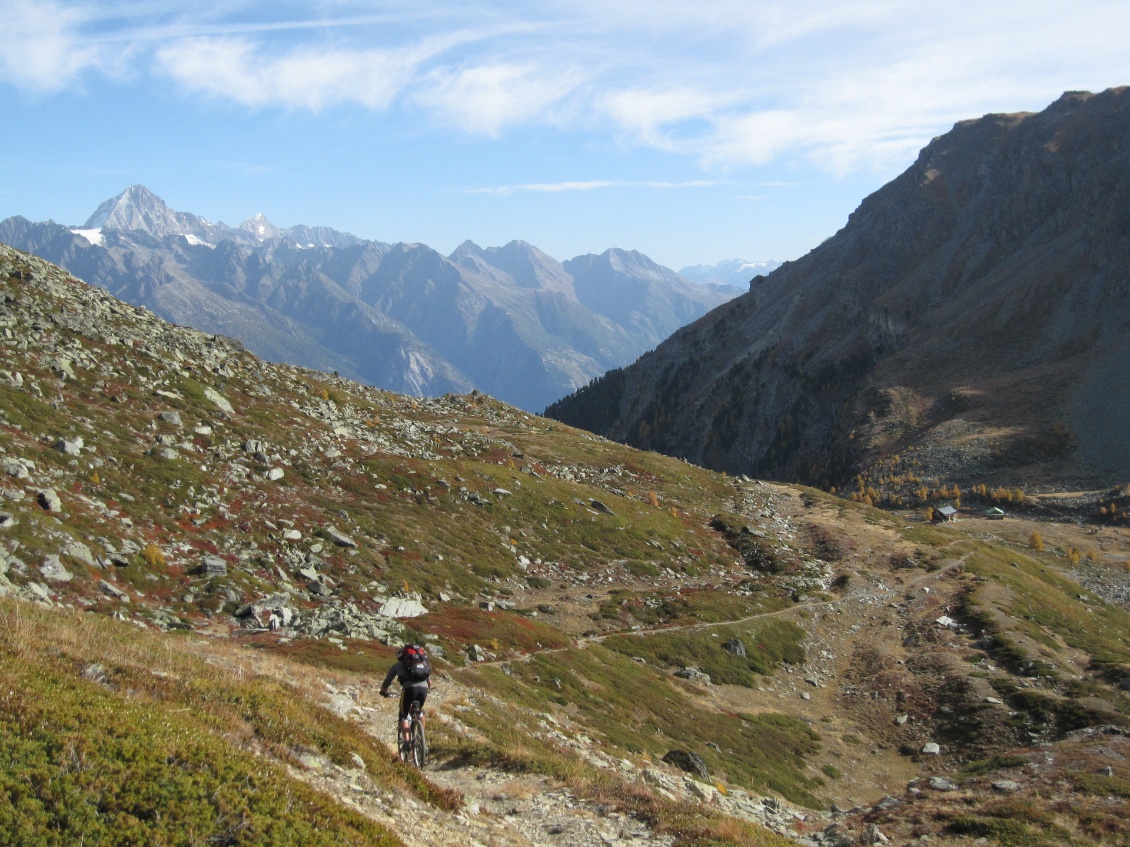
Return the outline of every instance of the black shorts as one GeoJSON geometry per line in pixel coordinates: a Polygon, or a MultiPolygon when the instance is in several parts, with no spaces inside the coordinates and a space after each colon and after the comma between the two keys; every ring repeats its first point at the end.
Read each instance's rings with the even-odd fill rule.
{"type": "Polygon", "coordinates": [[[422,711],[422,709],[429,691],[429,686],[425,683],[403,687],[399,710],[399,720],[408,720],[410,707],[413,702],[418,703],[422,711]]]}

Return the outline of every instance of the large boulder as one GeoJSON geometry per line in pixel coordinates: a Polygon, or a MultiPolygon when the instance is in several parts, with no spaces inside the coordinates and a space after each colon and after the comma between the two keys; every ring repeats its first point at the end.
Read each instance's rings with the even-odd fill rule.
{"type": "Polygon", "coordinates": [[[710,773],[704,760],[697,754],[686,750],[676,749],[670,751],[663,756],[662,761],[679,768],[688,773],[697,775],[704,780],[710,780],[710,773]]]}

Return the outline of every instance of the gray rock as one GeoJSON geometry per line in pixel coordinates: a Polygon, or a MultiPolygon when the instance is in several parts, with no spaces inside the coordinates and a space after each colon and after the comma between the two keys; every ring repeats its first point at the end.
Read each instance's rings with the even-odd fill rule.
{"type": "Polygon", "coordinates": [[[708,674],[705,673],[696,667],[685,667],[673,673],[676,677],[699,682],[706,684],[711,684],[711,680],[708,674]]]}
{"type": "Polygon", "coordinates": [[[64,567],[57,555],[52,554],[46,556],[43,563],[39,566],[39,570],[42,576],[47,580],[51,582],[68,582],[73,579],[73,574],[64,567]]]}
{"type": "Polygon", "coordinates": [[[244,451],[252,454],[261,454],[265,455],[269,452],[270,448],[267,442],[255,439],[249,439],[243,443],[242,448],[244,451]]]}
{"type": "Polygon", "coordinates": [[[267,478],[271,481],[277,481],[282,479],[285,474],[284,469],[275,467],[277,468],[272,468],[268,471],[267,478]]]}
{"type": "Polygon", "coordinates": [[[171,410],[169,411],[163,411],[158,414],[158,418],[163,421],[178,427],[182,425],[182,420],[179,412],[171,410]]]}
{"type": "Polygon", "coordinates": [[[52,489],[44,489],[37,494],[37,501],[41,507],[48,511],[55,512],[62,512],[63,506],[60,496],[52,489]]]}
{"type": "Polygon", "coordinates": [[[741,658],[747,658],[747,652],[744,644],[740,639],[734,638],[721,645],[722,649],[741,658]]]}
{"type": "Polygon", "coordinates": [[[326,597],[331,596],[332,592],[330,588],[321,580],[312,580],[307,583],[307,589],[313,596],[326,597]]]}
{"type": "Polygon", "coordinates": [[[223,395],[211,388],[206,388],[204,393],[205,398],[212,402],[223,412],[228,415],[234,415],[234,409],[229,401],[223,395]]]}
{"type": "Polygon", "coordinates": [[[0,461],[0,467],[6,475],[19,479],[25,479],[29,477],[29,472],[27,467],[21,462],[11,458],[5,458],[0,461]]]}
{"type": "Polygon", "coordinates": [[[8,512],[0,512],[0,529],[8,529],[18,524],[20,522],[14,516],[14,515],[8,512]]]}
{"type": "Polygon", "coordinates": [[[920,753],[928,755],[939,755],[941,751],[940,745],[934,742],[928,742],[922,747],[920,753]]]}
{"type": "Polygon", "coordinates": [[[465,651],[470,662],[480,662],[487,661],[492,655],[476,644],[472,644],[465,651]]]}
{"type": "Polygon", "coordinates": [[[692,779],[687,779],[686,784],[687,790],[694,796],[706,802],[710,803],[714,802],[719,794],[718,790],[712,785],[692,779]]]}
{"type": "Polygon", "coordinates": [[[944,777],[937,776],[933,776],[928,779],[928,784],[931,789],[938,791],[951,791],[956,790],[957,786],[954,782],[944,777]]]}
{"type": "Polygon", "coordinates": [[[693,752],[681,749],[674,749],[669,751],[662,757],[662,761],[689,773],[698,775],[702,780],[710,780],[710,774],[706,764],[700,755],[693,752]]]}
{"type": "Polygon", "coordinates": [[[345,548],[355,548],[359,545],[352,539],[332,526],[323,527],[322,535],[334,545],[345,548]]]}
{"type": "Polygon", "coordinates": [[[595,510],[610,515],[614,515],[614,512],[605,504],[601,501],[596,499],[591,499],[589,505],[595,510]]]}
{"type": "Polygon", "coordinates": [[[873,823],[869,823],[864,828],[860,834],[857,842],[862,845],[888,844],[889,839],[885,834],[880,831],[877,825],[873,823]]]}
{"type": "Polygon", "coordinates": [[[237,609],[233,616],[249,622],[256,626],[265,626],[273,630],[289,627],[299,619],[299,612],[292,606],[289,595],[285,593],[277,593],[246,604],[237,609]]]}
{"type": "Polygon", "coordinates": [[[386,601],[379,610],[380,615],[391,618],[413,618],[427,614],[428,610],[422,605],[418,596],[411,597],[393,597],[386,601]]]}
{"type": "Polygon", "coordinates": [[[99,586],[103,592],[123,602],[130,602],[130,596],[123,590],[106,580],[99,580],[99,586]]]}
{"type": "Polygon", "coordinates": [[[82,440],[78,439],[71,441],[64,439],[60,439],[54,445],[55,449],[67,455],[76,457],[81,456],[82,450],[82,440]]]}
{"type": "Polygon", "coordinates": [[[327,700],[326,705],[328,709],[340,717],[345,719],[354,710],[355,704],[350,696],[338,693],[333,695],[327,700]]]}
{"type": "Polygon", "coordinates": [[[202,560],[201,571],[204,575],[211,576],[226,576],[228,572],[226,561],[218,556],[212,555],[205,555],[202,560]]]}
{"type": "Polygon", "coordinates": [[[1017,782],[1010,780],[998,780],[991,783],[993,790],[1002,793],[1011,793],[1019,790],[1021,786],[1017,782]]]}
{"type": "Polygon", "coordinates": [[[89,567],[95,566],[96,562],[94,557],[90,550],[86,545],[79,542],[72,542],[62,549],[62,553],[67,556],[89,567]]]}

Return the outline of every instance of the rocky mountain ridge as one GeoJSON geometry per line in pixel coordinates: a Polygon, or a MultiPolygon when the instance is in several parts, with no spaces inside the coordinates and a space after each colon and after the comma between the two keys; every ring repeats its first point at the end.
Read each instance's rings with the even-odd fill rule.
{"type": "Polygon", "coordinates": [[[1120,423],[1130,411],[1130,384],[1121,363],[1130,340],[1126,293],[1130,278],[1128,199],[1130,195],[1130,90],[1121,87],[1098,94],[1068,93],[1039,114],[991,115],[961,123],[929,144],[905,173],[863,201],[842,230],[804,257],[774,270],[750,291],[680,331],[654,351],[549,408],[550,416],[637,446],[679,456],[715,469],[843,487],[858,475],[941,478],[953,483],[1112,485],[1130,478],[1130,457],[1120,423]]]}
{"type": "Polygon", "coordinates": [[[614,366],[626,364],[686,323],[734,295],[724,286],[695,284],[631,251],[611,250],[600,257],[580,257],[563,264],[523,242],[485,250],[467,242],[448,258],[421,244],[383,244],[321,227],[278,228],[259,215],[233,228],[174,210],[142,186],[133,186],[101,204],[81,229],[11,218],[0,223],[0,241],[43,256],[127,302],[145,306],[169,321],[236,338],[262,357],[339,373],[391,390],[422,396],[477,389],[535,411],[614,366]]]}

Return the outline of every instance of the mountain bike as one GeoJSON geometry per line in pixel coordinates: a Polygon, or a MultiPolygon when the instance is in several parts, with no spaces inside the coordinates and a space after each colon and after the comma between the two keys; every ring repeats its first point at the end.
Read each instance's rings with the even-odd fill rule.
{"type": "MultiPolygon", "coordinates": [[[[401,742],[401,758],[405,761],[410,761],[418,768],[422,768],[426,765],[428,757],[428,748],[424,723],[422,719],[423,711],[418,703],[413,702],[410,706],[409,711],[410,725],[408,742],[401,742]]],[[[399,734],[399,723],[397,728],[399,734]]]]}
{"type": "MultiPolygon", "coordinates": [[[[426,764],[428,759],[428,748],[422,709],[418,702],[412,702],[409,706],[409,738],[406,742],[401,735],[399,718],[397,719],[395,735],[400,761],[409,762],[422,769],[426,764]]],[[[390,692],[384,696],[391,697],[398,696],[390,692]]]]}

